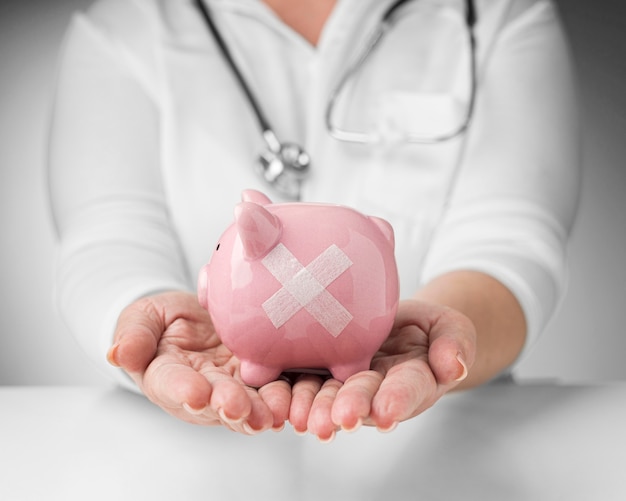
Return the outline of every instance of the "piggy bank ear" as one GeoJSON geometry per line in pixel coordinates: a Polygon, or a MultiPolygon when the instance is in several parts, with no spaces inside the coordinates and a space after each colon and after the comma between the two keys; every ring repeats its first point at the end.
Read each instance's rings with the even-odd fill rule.
{"type": "Polygon", "coordinates": [[[385,237],[389,242],[394,249],[395,247],[395,239],[394,232],[393,228],[389,222],[381,218],[376,217],[372,216],[369,216],[370,221],[372,221],[378,227],[385,237]]]}
{"type": "Polygon", "coordinates": [[[236,228],[244,248],[244,258],[250,261],[263,258],[271,249],[273,249],[280,239],[282,232],[282,225],[279,219],[262,206],[256,203],[243,201],[235,207],[235,222],[236,228]]]}
{"type": "Polygon", "coordinates": [[[242,191],[241,198],[242,202],[253,202],[263,206],[268,205],[272,203],[270,199],[266,195],[259,191],[250,189],[242,191]]]}

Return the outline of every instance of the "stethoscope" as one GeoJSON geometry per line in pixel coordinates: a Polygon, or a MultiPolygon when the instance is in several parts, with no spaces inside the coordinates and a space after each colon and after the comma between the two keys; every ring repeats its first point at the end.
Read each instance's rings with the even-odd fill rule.
{"type": "MultiPolygon", "coordinates": [[[[301,185],[310,170],[311,158],[304,148],[294,143],[280,141],[276,135],[233,57],[224,39],[214,23],[210,12],[203,0],[196,0],[197,5],[220,50],[240,85],[257,119],[267,149],[259,155],[257,170],[266,182],[285,197],[292,199],[300,199],[301,185]]],[[[392,24],[392,14],[409,0],[396,0],[384,13],[378,26],[359,55],[345,72],[330,95],[325,114],[326,127],[330,135],[337,140],[354,143],[367,144],[376,142],[376,138],[367,133],[344,130],[334,125],[333,116],[335,105],[347,82],[363,65],[392,24]]],[[[474,32],[476,21],[476,12],[473,0],[465,0],[465,23],[467,28],[470,51],[470,93],[465,117],[457,127],[447,132],[434,135],[406,135],[403,139],[407,143],[432,144],[446,141],[461,135],[469,126],[473,113],[476,91],[476,44],[474,32]]]]}

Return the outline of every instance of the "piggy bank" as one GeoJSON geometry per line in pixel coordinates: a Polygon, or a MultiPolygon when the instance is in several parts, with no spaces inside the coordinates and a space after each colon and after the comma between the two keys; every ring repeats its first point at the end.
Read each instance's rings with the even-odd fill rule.
{"type": "Polygon", "coordinates": [[[198,281],[198,298],[201,305],[209,311],[217,334],[223,343],[241,362],[241,379],[250,386],[259,387],[278,378],[282,372],[292,371],[307,372],[328,371],[341,382],[357,372],[369,369],[372,358],[390,332],[398,306],[399,286],[394,250],[394,234],[391,225],[383,219],[364,215],[350,208],[337,205],[299,202],[274,204],[262,193],[247,189],[242,195],[242,202],[235,206],[235,222],[223,233],[209,263],[202,268],[198,281]]]}

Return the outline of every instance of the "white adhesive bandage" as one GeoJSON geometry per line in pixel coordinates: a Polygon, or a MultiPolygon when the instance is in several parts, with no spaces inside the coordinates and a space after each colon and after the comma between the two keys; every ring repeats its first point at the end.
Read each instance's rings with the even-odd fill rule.
{"type": "Polygon", "coordinates": [[[283,244],[279,243],[261,262],[283,287],[263,303],[262,307],[276,328],[280,327],[304,307],[329,333],[336,337],[341,333],[353,317],[341,303],[327,291],[326,287],[342,274],[353,264],[346,254],[334,244],[329,247],[305,268],[298,260],[283,244]]]}

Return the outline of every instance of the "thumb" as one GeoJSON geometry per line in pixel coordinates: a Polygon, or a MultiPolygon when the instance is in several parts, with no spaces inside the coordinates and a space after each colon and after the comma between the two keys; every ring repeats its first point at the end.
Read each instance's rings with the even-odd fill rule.
{"type": "Polygon", "coordinates": [[[165,322],[151,298],[143,298],[129,306],[120,314],[114,336],[114,343],[107,355],[108,362],[113,365],[122,368],[131,374],[144,372],[156,354],[158,343],[165,329],[165,322]]]}
{"type": "Polygon", "coordinates": [[[448,385],[460,382],[466,378],[475,358],[475,347],[476,333],[474,325],[469,318],[461,313],[449,308],[443,307],[432,326],[429,335],[429,363],[438,383],[442,385],[448,385]]]}

